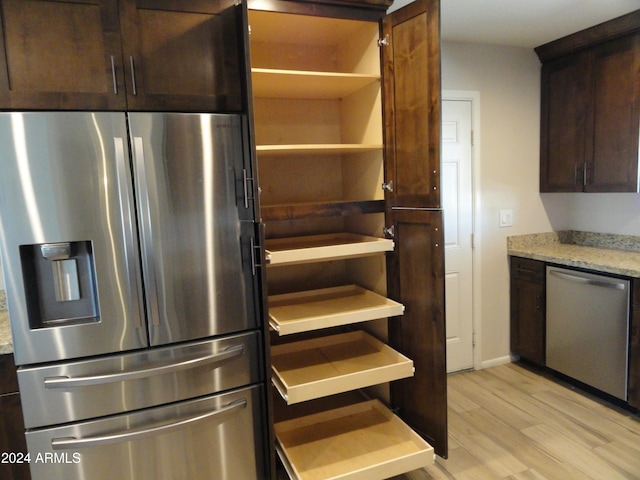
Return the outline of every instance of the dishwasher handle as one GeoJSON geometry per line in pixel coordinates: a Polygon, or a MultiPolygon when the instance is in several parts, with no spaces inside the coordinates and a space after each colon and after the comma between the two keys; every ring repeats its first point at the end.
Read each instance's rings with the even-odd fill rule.
{"type": "Polygon", "coordinates": [[[81,438],[71,437],[55,438],[51,440],[52,450],[75,450],[82,448],[94,447],[130,441],[157,435],[189,427],[193,424],[198,423],[211,418],[227,415],[247,407],[247,400],[244,398],[236,400],[221,408],[201,414],[190,416],[171,423],[166,423],[151,426],[136,430],[114,433],[109,435],[81,438]]]}
{"type": "Polygon", "coordinates": [[[621,290],[625,290],[626,284],[622,282],[619,282],[614,279],[610,282],[599,278],[597,279],[587,277],[577,274],[571,274],[551,269],[549,272],[550,275],[570,281],[594,286],[614,289],[621,290]]]}

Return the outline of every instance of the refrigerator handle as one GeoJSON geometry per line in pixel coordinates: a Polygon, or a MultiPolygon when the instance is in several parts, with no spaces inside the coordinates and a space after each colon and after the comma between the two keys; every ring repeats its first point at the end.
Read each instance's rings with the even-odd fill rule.
{"type": "Polygon", "coordinates": [[[143,141],[142,137],[133,137],[133,154],[135,167],[136,183],[138,190],[138,197],[140,209],[140,219],[142,242],[142,257],[146,290],[147,307],[148,315],[152,325],[159,325],[160,323],[156,271],[155,266],[160,259],[155,259],[153,233],[153,223],[151,206],[149,185],[147,181],[147,175],[145,161],[143,141]]]}
{"type": "Polygon", "coordinates": [[[234,401],[219,409],[200,414],[190,416],[169,424],[165,423],[131,431],[121,432],[103,436],[80,438],[71,437],[55,438],[51,440],[52,450],[76,450],[80,448],[84,448],[95,447],[141,439],[185,428],[205,420],[231,414],[247,407],[247,400],[244,398],[234,401]]]}
{"type": "Polygon", "coordinates": [[[244,352],[243,344],[239,344],[227,348],[219,353],[193,358],[169,364],[153,365],[140,369],[123,372],[108,373],[97,375],[69,378],[71,377],[64,376],[48,377],[44,379],[44,385],[46,389],[67,388],[92,386],[138,379],[164,374],[174,373],[180,371],[194,368],[213,363],[218,363],[234,357],[241,356],[244,352]]]}
{"type": "MultiPolygon", "coordinates": [[[[134,244],[135,232],[132,215],[132,198],[129,163],[125,154],[124,139],[121,137],[114,137],[114,143],[116,162],[118,188],[121,204],[122,225],[125,233],[125,244],[126,254],[124,259],[126,268],[130,281],[130,287],[129,289],[132,305],[138,305],[141,296],[138,266],[138,259],[136,255],[136,248],[134,244]]],[[[134,315],[136,328],[142,327],[142,319],[140,309],[137,309],[134,315]]]]}

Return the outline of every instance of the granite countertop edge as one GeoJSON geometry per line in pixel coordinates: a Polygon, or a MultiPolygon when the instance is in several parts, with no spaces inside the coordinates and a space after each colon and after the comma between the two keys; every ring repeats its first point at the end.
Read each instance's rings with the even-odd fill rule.
{"type": "Polygon", "coordinates": [[[620,236],[620,243],[616,243],[616,235],[588,234],[584,232],[570,232],[556,232],[518,236],[508,238],[508,255],[528,258],[555,264],[580,268],[629,277],[640,278],[640,237],[620,236]],[[599,244],[600,238],[604,242],[599,244]]]}

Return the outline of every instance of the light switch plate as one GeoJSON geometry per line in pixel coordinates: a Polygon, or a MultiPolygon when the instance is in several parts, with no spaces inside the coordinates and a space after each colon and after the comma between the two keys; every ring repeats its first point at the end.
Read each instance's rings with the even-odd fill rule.
{"type": "Polygon", "coordinates": [[[500,210],[499,227],[509,227],[513,226],[513,210],[500,210]]]}

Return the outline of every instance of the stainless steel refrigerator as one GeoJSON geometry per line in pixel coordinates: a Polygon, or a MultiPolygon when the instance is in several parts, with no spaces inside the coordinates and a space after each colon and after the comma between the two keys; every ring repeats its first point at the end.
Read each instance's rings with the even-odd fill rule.
{"type": "Polygon", "coordinates": [[[204,114],[95,112],[0,113],[0,245],[25,423],[32,479],[239,480],[265,478],[263,395],[264,368],[258,317],[255,307],[258,287],[254,257],[256,243],[250,191],[245,119],[240,115],[204,114]]]}

